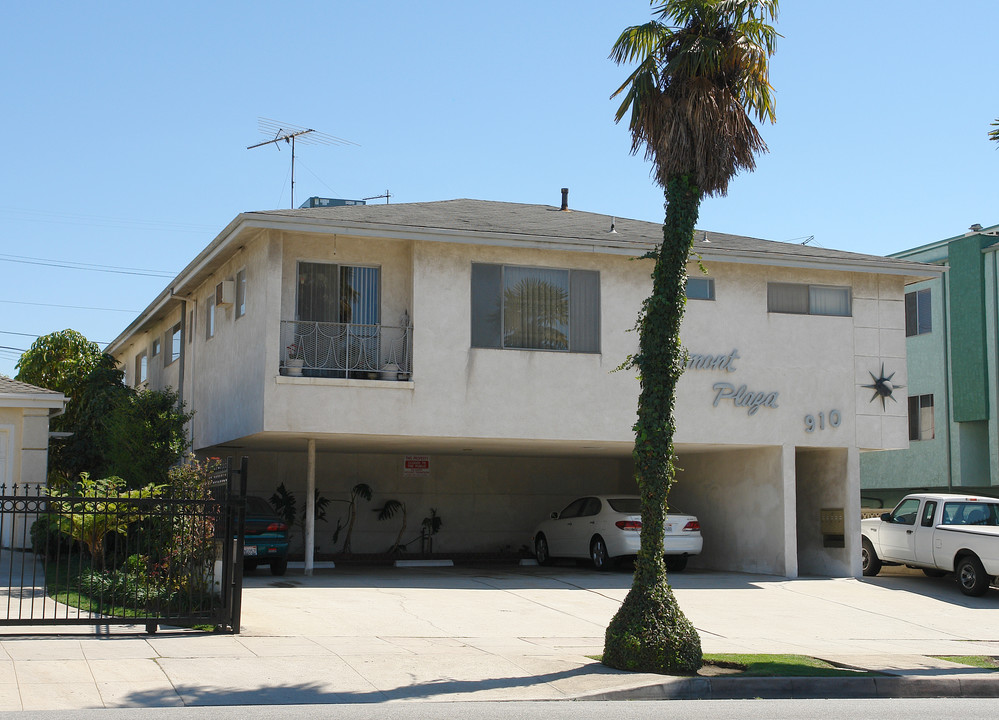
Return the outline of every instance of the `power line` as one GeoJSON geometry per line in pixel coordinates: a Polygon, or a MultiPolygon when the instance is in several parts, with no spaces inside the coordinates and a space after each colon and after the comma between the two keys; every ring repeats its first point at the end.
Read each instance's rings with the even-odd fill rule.
{"type": "Polygon", "coordinates": [[[0,300],[0,303],[17,304],[24,305],[48,307],[77,309],[84,310],[109,311],[136,314],[141,311],[113,308],[92,307],[75,305],[68,305],[28,302],[25,301],[0,300]]]}
{"type": "MultiPolygon", "coordinates": [[[[36,338],[42,337],[43,336],[38,334],[32,333],[26,333],[11,331],[6,331],[0,330],[0,334],[4,334],[13,335],[36,338]]],[[[109,342],[95,341],[90,341],[96,343],[100,345],[106,345],[110,344],[109,342]]]]}
{"type": "Polygon", "coordinates": [[[180,232],[200,233],[211,232],[213,226],[150,220],[139,220],[90,215],[58,213],[47,210],[40,211],[10,208],[0,208],[0,213],[12,216],[17,220],[76,225],[87,225],[118,228],[139,227],[180,232]]]}
{"type": "Polygon", "coordinates": [[[0,254],[0,261],[82,270],[121,274],[169,278],[176,274],[164,271],[93,264],[70,261],[62,261],[13,255],[0,254]]]}

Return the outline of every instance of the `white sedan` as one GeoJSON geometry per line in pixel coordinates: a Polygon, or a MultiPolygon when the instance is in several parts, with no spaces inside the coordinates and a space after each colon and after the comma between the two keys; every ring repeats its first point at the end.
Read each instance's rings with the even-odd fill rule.
{"type": "MultiPolygon", "coordinates": [[[[608,569],[616,558],[636,555],[640,546],[641,518],[639,496],[609,495],[605,496],[590,496],[577,499],[560,512],[553,512],[550,518],[540,524],[532,538],[538,564],[547,565],[553,558],[589,558],[598,570],[608,569]]],[[[686,567],[688,557],[699,554],[703,548],[699,522],[695,516],[671,512],[666,517],[664,544],[664,556],[668,570],[681,571],[686,567]]]]}

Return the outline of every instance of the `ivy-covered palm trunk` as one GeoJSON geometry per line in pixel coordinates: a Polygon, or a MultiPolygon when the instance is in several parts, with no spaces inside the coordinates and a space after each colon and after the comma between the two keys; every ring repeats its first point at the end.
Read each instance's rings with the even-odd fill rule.
{"type": "Polygon", "coordinates": [[[664,528],[668,494],[675,477],[673,448],[675,389],[686,364],[678,335],[685,306],[686,265],[691,248],[702,193],[687,174],[670,179],[666,187],[666,211],[662,245],[655,254],[652,295],[646,300],[639,324],[639,350],[634,359],[641,381],[634,459],[642,509],[641,547],[636,561],[633,586],[606,631],[603,661],[607,666],[641,672],[694,674],[703,664],[699,633],[681,611],[667,581],[663,552],[664,528]]]}

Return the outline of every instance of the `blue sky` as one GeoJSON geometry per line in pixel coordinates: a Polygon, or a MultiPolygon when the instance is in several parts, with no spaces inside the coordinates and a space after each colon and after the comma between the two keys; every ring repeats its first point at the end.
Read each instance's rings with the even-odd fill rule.
{"type": "MultiPolygon", "coordinates": [[[[309,196],[360,198],[391,192],[393,203],[466,198],[555,205],[567,185],[572,208],[652,221],[662,220],[662,192],[652,184],[645,159],[630,156],[627,128],[612,123],[616,103],[608,97],[628,73],[606,58],[621,28],[650,18],[645,0],[510,0],[504,3],[446,2],[178,2],[5,3],[0,11],[3,158],[0,187],[0,373],[13,375],[16,357],[37,335],[72,327],[98,342],[110,342],[169,281],[168,277],[45,266],[24,258],[175,273],[240,212],[289,206],[290,152],[246,147],[265,138],[257,129],[260,116],[304,126],[356,142],[357,146],[298,146],[295,204],[309,196]]],[[[966,0],[946,6],[927,0],[785,1],[777,27],[782,35],[770,77],[777,92],[777,124],[762,129],[771,153],[760,158],[756,172],[736,178],[727,197],[704,201],[698,226],[707,229],[796,243],[811,235],[823,247],[882,255],[963,233],[972,223],[997,224],[997,144],[986,140],[990,122],[999,114],[999,84],[994,51],[995,2],[966,0]]]]}

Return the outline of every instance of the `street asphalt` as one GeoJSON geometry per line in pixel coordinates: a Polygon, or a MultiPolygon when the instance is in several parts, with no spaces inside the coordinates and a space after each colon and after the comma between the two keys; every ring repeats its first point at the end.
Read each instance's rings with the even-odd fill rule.
{"type": "Polygon", "coordinates": [[[40,635],[23,635],[18,628],[0,627],[0,710],[46,710],[118,707],[409,702],[663,699],[905,697],[999,697],[999,674],[942,660],[936,656],[999,655],[999,590],[994,588],[981,598],[964,597],[951,579],[931,579],[904,569],[889,569],[876,579],[785,578],[692,570],[671,575],[671,583],[682,609],[700,632],[704,653],[791,653],[819,657],[842,667],[879,673],[846,678],[751,678],[705,674],[691,678],[617,672],[591,658],[601,653],[604,629],[632,584],[628,570],[601,573],[567,564],[553,567],[490,565],[472,567],[338,568],[318,570],[309,578],[293,567],[285,577],[271,577],[265,567],[246,577],[240,635],[222,635],[167,628],[148,636],[135,626],[41,628],[40,635]]]}

